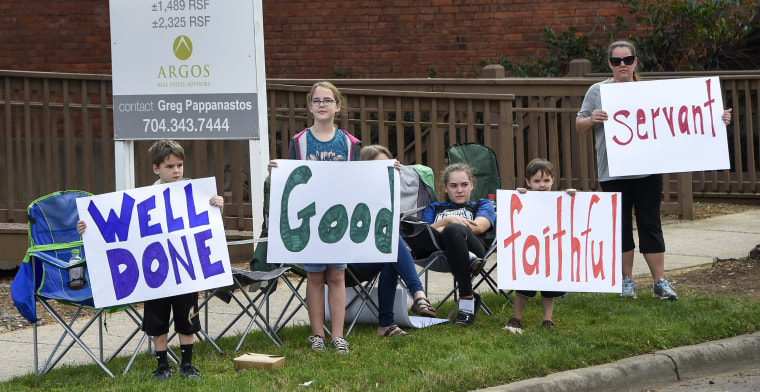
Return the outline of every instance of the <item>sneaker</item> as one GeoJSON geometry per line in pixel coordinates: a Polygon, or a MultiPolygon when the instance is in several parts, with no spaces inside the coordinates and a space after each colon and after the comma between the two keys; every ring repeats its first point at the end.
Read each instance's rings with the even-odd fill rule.
{"type": "Polygon", "coordinates": [[[633,299],[637,298],[635,288],[635,282],[626,276],[622,283],[622,291],[620,295],[621,298],[633,298],[633,299]]]}
{"type": "Polygon", "coordinates": [[[542,324],[540,325],[544,328],[548,330],[552,329],[555,325],[554,324],[551,320],[543,320],[542,324]]]}
{"type": "Polygon", "coordinates": [[[157,381],[161,381],[168,380],[171,376],[171,374],[176,370],[172,366],[168,365],[169,364],[165,365],[161,364],[152,372],[153,376],[152,379],[157,381]]]}
{"type": "Polygon", "coordinates": [[[475,314],[480,307],[482,302],[482,299],[479,294],[473,292],[474,302],[474,312],[472,313],[466,312],[460,309],[457,314],[453,322],[464,326],[469,326],[473,324],[475,320],[476,315],[475,314]]]}
{"type": "Polygon", "coordinates": [[[653,296],[654,298],[665,299],[669,300],[674,301],[678,299],[677,295],[672,285],[668,282],[666,276],[656,282],[654,285],[654,291],[653,296]]]}
{"type": "Polygon", "coordinates": [[[315,335],[308,338],[310,345],[311,350],[319,352],[326,350],[325,339],[319,335],[315,335]]]}
{"type": "Polygon", "coordinates": [[[348,353],[349,351],[349,345],[347,341],[340,337],[336,337],[331,340],[331,345],[335,348],[338,353],[348,353]]]}
{"type": "Polygon", "coordinates": [[[475,314],[473,313],[466,312],[462,310],[459,310],[456,317],[455,316],[454,322],[455,324],[459,324],[465,326],[469,326],[473,324],[475,320],[475,314]]]}
{"type": "Polygon", "coordinates": [[[199,371],[192,365],[188,363],[189,364],[184,364],[180,367],[179,372],[181,377],[187,379],[191,379],[200,380],[201,376],[199,375],[199,371]]]}

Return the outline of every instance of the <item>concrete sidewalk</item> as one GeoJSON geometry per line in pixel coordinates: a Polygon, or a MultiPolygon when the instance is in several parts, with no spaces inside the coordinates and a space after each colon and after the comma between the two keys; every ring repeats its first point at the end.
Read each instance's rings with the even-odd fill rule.
{"type": "MultiPolygon", "coordinates": [[[[666,256],[666,270],[672,270],[712,263],[714,257],[732,258],[746,257],[749,251],[760,242],[760,210],[695,221],[664,220],[663,227],[667,249],[666,256]]],[[[11,361],[5,361],[0,369],[0,380],[5,380],[34,371],[33,342],[32,329],[25,329],[0,334],[0,350],[11,361]]],[[[596,371],[608,372],[594,378],[579,370],[567,377],[587,379],[611,380],[617,377],[615,372],[628,371],[631,380],[651,381],[648,367],[628,364],[636,358],[630,358],[625,360],[596,371]]],[[[134,327],[134,323],[120,312],[107,318],[108,331],[104,333],[104,354],[107,358],[134,327]]],[[[212,298],[209,307],[209,333],[214,339],[238,313],[238,307],[233,303],[227,304],[216,298],[212,298]]],[[[690,356],[696,361],[719,357],[721,364],[730,367],[734,360],[736,368],[745,358],[731,353],[742,345],[705,343],[708,352],[690,356]]],[[[62,330],[48,315],[39,314],[48,320],[45,325],[38,328],[38,337],[42,355],[55,345],[62,330]]],[[[533,379],[531,390],[574,391],[593,390],[591,385],[533,379]],[[559,384],[566,385],[560,389],[559,384]],[[545,384],[546,388],[539,387],[545,384]]],[[[428,296],[434,302],[444,296],[451,287],[452,279],[448,274],[430,273],[428,296]]],[[[80,347],[74,347],[61,362],[67,364],[92,363],[91,359],[80,347]]],[[[270,306],[273,313],[282,308],[290,291],[281,284],[272,296],[270,306]]],[[[652,358],[676,357],[695,349],[689,347],[641,357],[645,363],[652,358]]],[[[634,267],[634,275],[649,274],[646,263],[637,252],[634,267]]],[[[92,348],[98,347],[97,329],[92,327],[83,340],[92,348]]],[[[289,325],[309,323],[305,309],[300,309],[289,325]]],[[[231,336],[243,332],[248,321],[240,320],[224,336],[231,336]]],[[[120,355],[131,355],[140,339],[134,339],[120,355]]],[[[709,371],[716,366],[700,368],[698,372],[709,371]]],[[[755,348],[754,364],[758,363],[757,356],[760,351],[755,348]]],[[[82,325],[78,323],[72,328],[77,331],[82,325]]],[[[637,385],[627,385],[632,391],[637,385]]],[[[746,344],[742,339],[743,346],[756,347],[746,344]]],[[[492,389],[497,390],[517,390],[513,389],[492,389]]],[[[562,373],[549,377],[559,377],[562,373]]],[[[756,338],[752,344],[757,345],[756,338]]]]}

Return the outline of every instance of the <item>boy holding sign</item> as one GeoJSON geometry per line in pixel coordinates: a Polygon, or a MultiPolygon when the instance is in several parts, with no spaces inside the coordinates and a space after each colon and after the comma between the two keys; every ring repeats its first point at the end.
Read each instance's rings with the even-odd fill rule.
{"type": "MultiPolygon", "coordinates": [[[[554,179],[553,172],[553,166],[548,160],[537,158],[529,162],[526,168],[526,183],[528,188],[517,188],[517,191],[524,194],[529,190],[536,191],[551,191],[554,179]]],[[[517,290],[514,301],[514,310],[513,317],[509,319],[506,329],[513,333],[522,333],[522,323],[521,325],[522,312],[526,305],[529,299],[535,297],[537,291],[531,291],[517,290]]],[[[551,329],[554,325],[552,318],[554,303],[554,299],[564,296],[566,292],[545,291],[541,290],[541,303],[543,311],[543,315],[542,328],[551,329]]],[[[572,197],[576,192],[575,189],[570,188],[565,191],[572,197]]]]}
{"type": "MultiPolygon", "coordinates": [[[[192,364],[194,334],[200,330],[200,323],[198,315],[198,296],[196,292],[144,301],[144,316],[142,330],[154,338],[156,357],[158,365],[153,374],[153,380],[166,380],[170,378],[173,368],[169,365],[167,357],[169,324],[170,316],[173,312],[175,329],[179,336],[181,355],[180,375],[182,378],[197,379],[201,378],[197,370],[192,364]]],[[[149,151],[153,165],[153,171],[160,177],[153,185],[176,182],[183,180],[184,166],[184,150],[180,144],[175,141],[165,139],[154,142],[149,151]]],[[[209,204],[222,210],[224,203],[223,197],[217,195],[210,199],[209,204]]],[[[85,222],[80,220],[77,225],[80,235],[84,233],[86,226],[85,222]]]]}

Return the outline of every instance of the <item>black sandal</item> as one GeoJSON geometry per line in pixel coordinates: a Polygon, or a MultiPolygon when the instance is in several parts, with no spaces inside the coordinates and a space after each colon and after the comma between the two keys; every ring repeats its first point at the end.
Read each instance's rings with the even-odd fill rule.
{"type": "Polygon", "coordinates": [[[420,316],[427,317],[436,318],[436,310],[431,305],[428,299],[424,297],[420,297],[415,300],[411,308],[412,312],[420,316]]]}

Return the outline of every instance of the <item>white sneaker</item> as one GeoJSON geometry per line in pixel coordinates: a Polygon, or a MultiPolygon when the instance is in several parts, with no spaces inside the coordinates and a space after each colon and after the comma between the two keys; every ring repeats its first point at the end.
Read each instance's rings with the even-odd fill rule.
{"type": "Polygon", "coordinates": [[[622,291],[620,294],[620,298],[633,298],[633,299],[637,298],[635,288],[635,282],[626,276],[622,283],[622,291]]]}
{"type": "Polygon", "coordinates": [[[348,353],[349,351],[349,345],[347,341],[340,337],[336,337],[331,340],[331,345],[336,349],[338,353],[348,353]]]}

